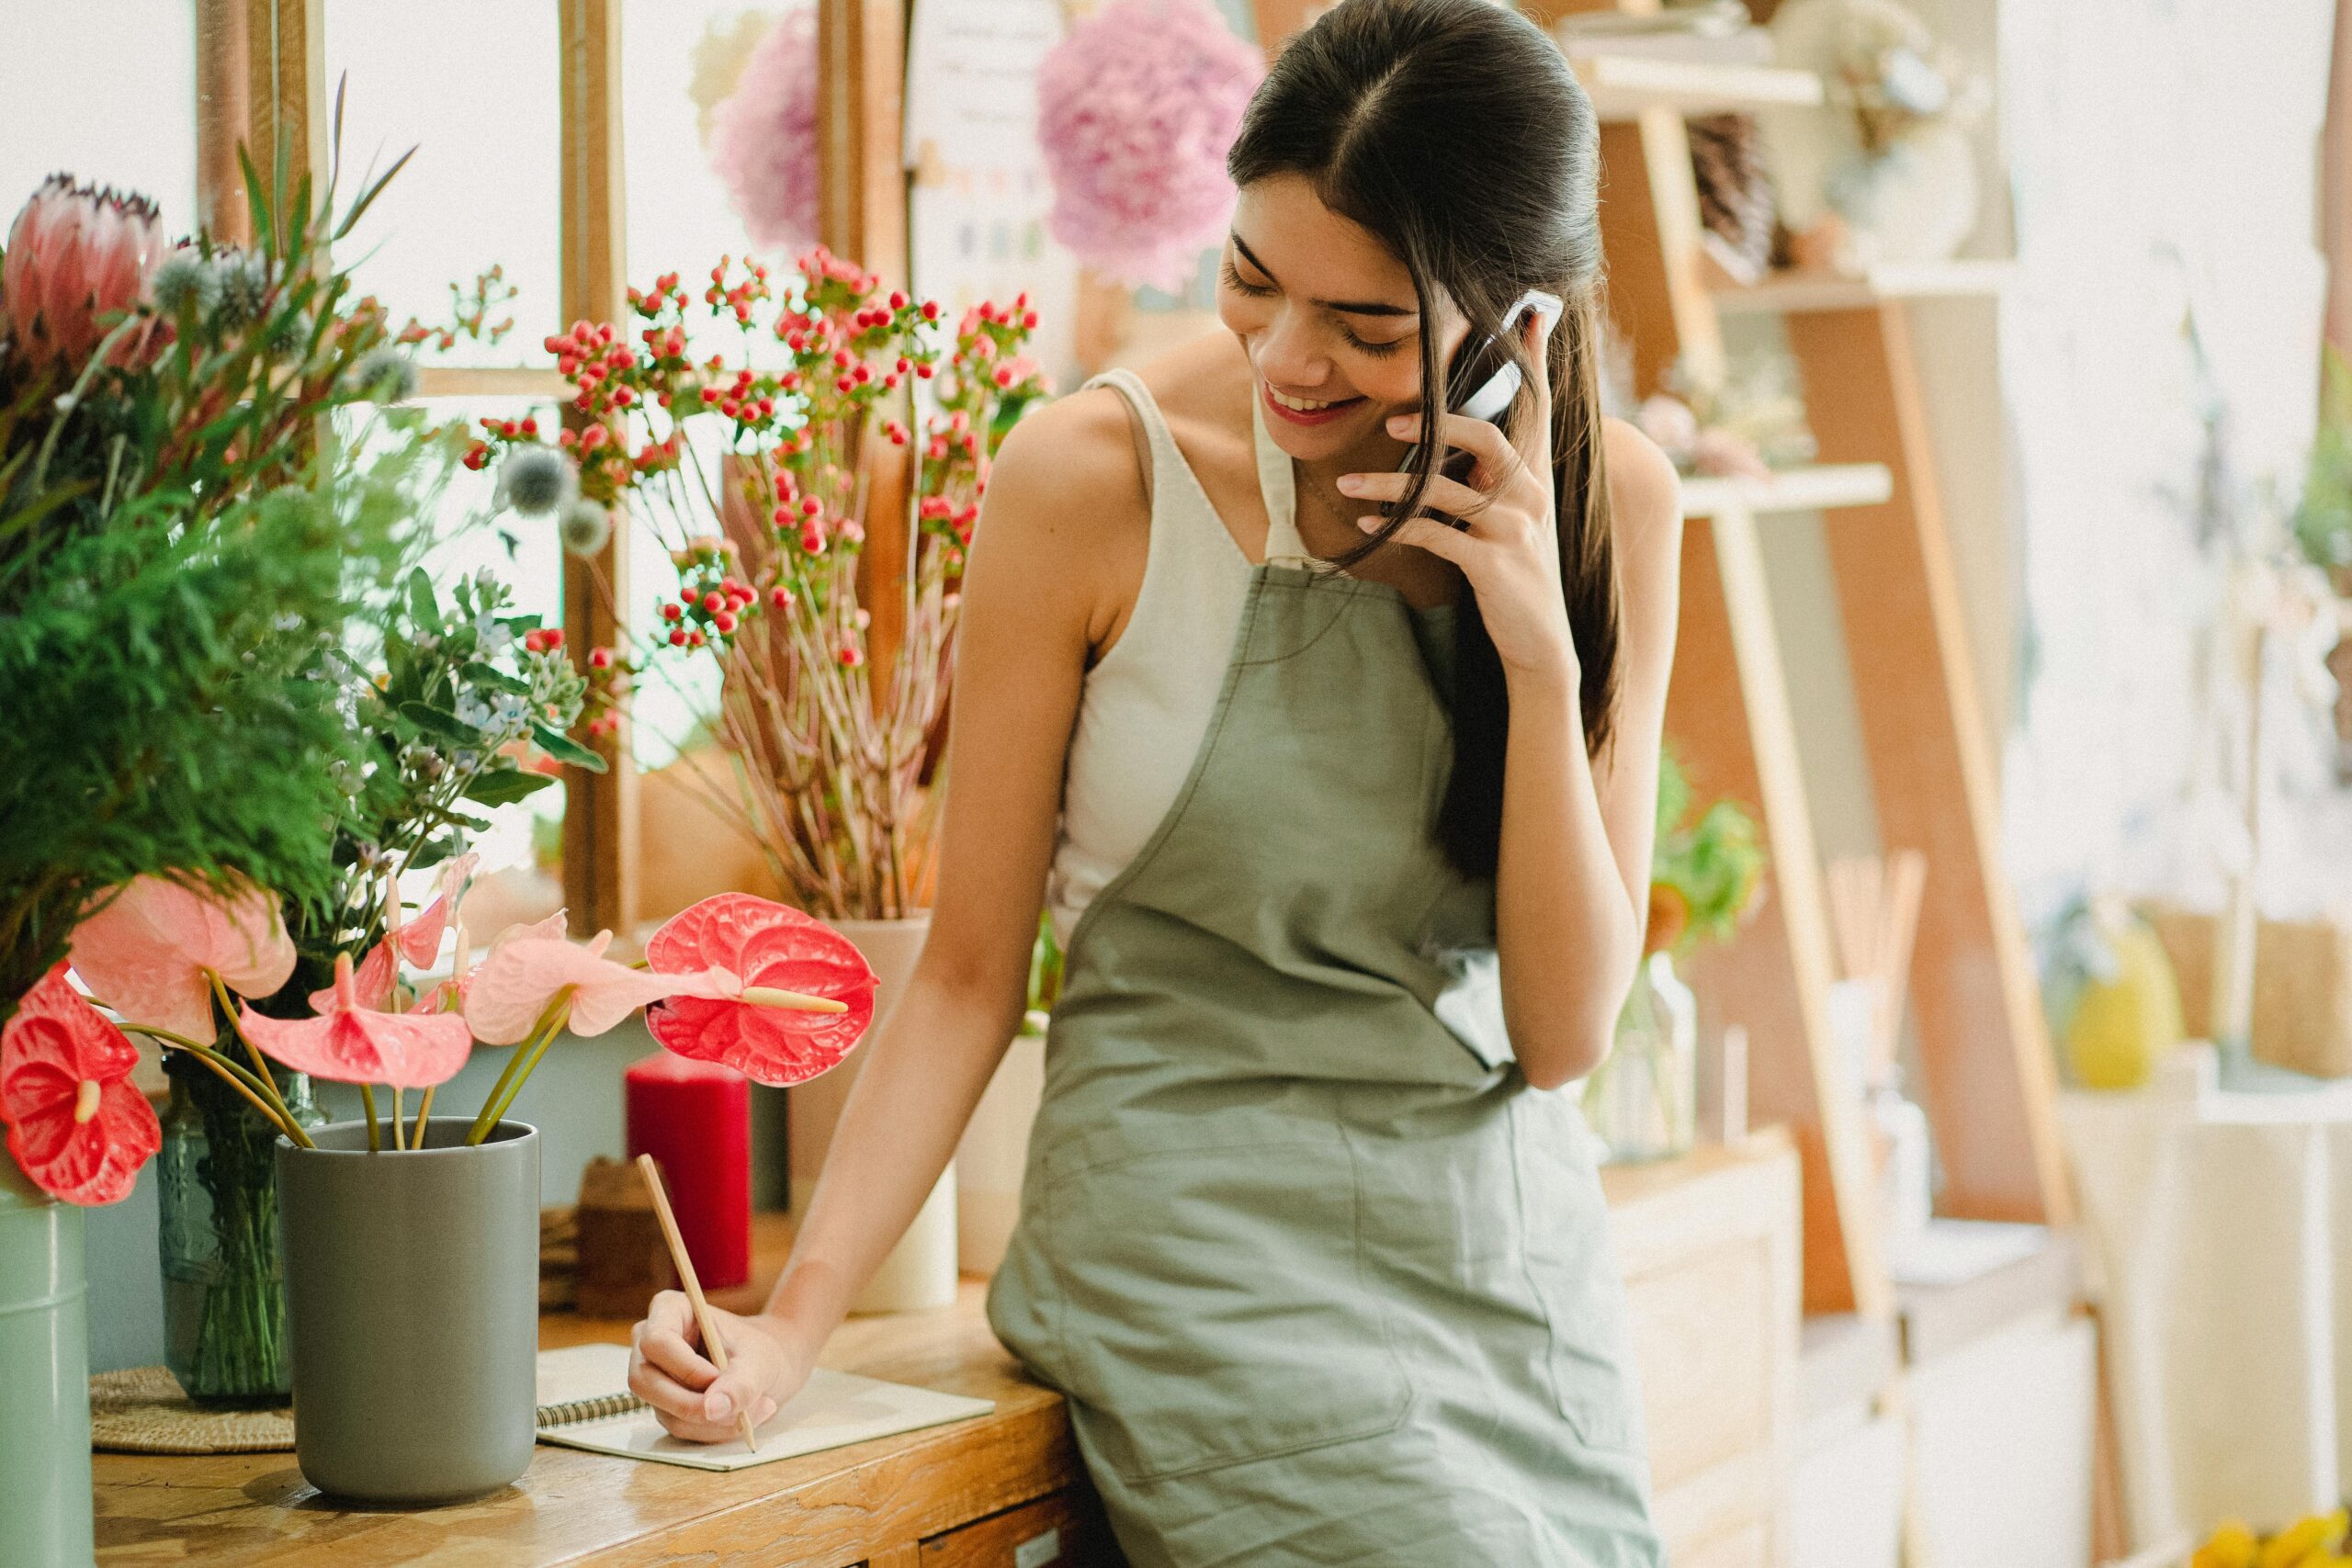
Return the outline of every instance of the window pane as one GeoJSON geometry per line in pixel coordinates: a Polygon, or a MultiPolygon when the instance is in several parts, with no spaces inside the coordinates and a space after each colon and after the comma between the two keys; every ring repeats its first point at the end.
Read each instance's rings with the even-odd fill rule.
{"type": "Polygon", "coordinates": [[[192,231],[196,221],[194,0],[117,0],[101,7],[24,2],[7,6],[6,43],[0,50],[0,105],[6,105],[7,126],[0,140],[0,233],[42,179],[62,170],[85,181],[139,191],[159,203],[165,232],[175,238],[192,231]]]}
{"type": "Polygon", "coordinates": [[[358,285],[385,302],[396,321],[413,315],[434,325],[449,318],[451,283],[466,286],[494,263],[519,295],[497,313],[514,317],[515,329],[499,344],[459,342],[435,362],[464,365],[548,364],[541,342],[556,331],[560,308],[559,57],[555,6],[547,3],[487,6],[463,0],[326,0],[324,48],[328,93],[346,79],[343,158],[345,201],[370,164],[380,171],[412,146],[417,150],[348,241],[358,285]]]}

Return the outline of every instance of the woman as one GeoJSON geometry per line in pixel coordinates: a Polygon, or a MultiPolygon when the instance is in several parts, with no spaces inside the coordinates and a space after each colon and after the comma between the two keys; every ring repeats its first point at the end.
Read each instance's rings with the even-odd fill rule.
{"type": "Polygon", "coordinates": [[[1563,1087],[1600,1060],[1640,950],[1680,533],[1674,473],[1654,446],[1597,408],[1596,129],[1589,102],[1536,28],[1487,0],[1345,0],[1290,45],[1256,96],[1228,163],[1240,192],[1222,267],[1220,336],[1096,382],[1025,421],[1001,448],[967,579],[938,902],[918,976],[871,1042],[791,1259],[764,1314],[719,1319],[732,1367],[718,1377],[673,1293],[639,1327],[630,1384],[681,1438],[725,1440],[741,1408],[762,1419],[800,1386],[817,1351],[935,1180],[1016,1026],[1041,895],[1069,948],[1018,1228],[989,1300],[998,1336],[1069,1401],[1079,1443],[1135,1563],[1656,1564],[1634,1391],[1591,1138],[1563,1087]],[[1462,345],[1498,331],[1528,374],[1502,430],[1428,406],[1462,345]],[[1558,327],[1501,317],[1530,288],[1566,299],[1558,327]],[[1433,472],[1442,444],[1476,458],[1466,483],[1433,472]]]}

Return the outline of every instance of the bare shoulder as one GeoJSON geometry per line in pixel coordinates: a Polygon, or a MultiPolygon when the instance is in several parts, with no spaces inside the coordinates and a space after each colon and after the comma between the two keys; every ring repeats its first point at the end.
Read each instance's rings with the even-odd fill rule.
{"type": "Polygon", "coordinates": [[[1660,447],[1629,422],[1611,417],[1604,422],[1604,464],[1609,484],[1613,538],[1623,557],[1651,561],[1679,542],[1681,520],[1679,475],[1660,447]]]}
{"type": "Polygon", "coordinates": [[[989,497],[998,513],[1019,512],[1049,533],[1093,525],[1124,513],[1144,516],[1148,510],[1130,412],[1123,397],[1108,386],[1080,390],[1034,411],[1009,433],[996,455],[989,471],[989,497]]]}

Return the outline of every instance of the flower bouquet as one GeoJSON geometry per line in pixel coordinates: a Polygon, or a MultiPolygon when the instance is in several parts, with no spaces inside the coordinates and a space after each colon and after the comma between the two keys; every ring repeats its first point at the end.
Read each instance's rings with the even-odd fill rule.
{"type": "Polygon", "coordinates": [[[1047,384],[1021,351],[1036,319],[1026,301],[973,307],[941,344],[942,311],[818,249],[780,280],[763,265],[721,258],[696,299],[673,273],[629,293],[628,324],[578,322],[546,344],[573,388],[574,424],[548,442],[520,422],[484,420],[469,464],[499,464],[503,493],[560,516],[573,548],[601,545],[617,513],[644,525],[671,556],[680,586],[634,648],[594,653],[593,733],[615,729],[637,684],[708,660],[721,678],[708,722],[733,776],[697,772],[702,794],[768,858],[779,884],[804,908],[833,919],[897,919],[921,906],[933,858],[931,796],[924,785],[944,718],[959,604],[957,587],[996,445],[1047,384]],[[870,526],[901,529],[908,543],[904,584],[862,582],[859,562],[870,526]],[[873,661],[872,598],[895,595],[899,637],[886,662],[873,661]],[[928,386],[933,409],[918,436],[892,410],[914,385],[928,386]],[[729,333],[740,346],[735,359],[690,345],[692,326],[729,333]],[[911,495],[899,495],[896,448],[912,447],[911,495]]]}
{"type": "Polygon", "coordinates": [[[53,1375],[83,1360],[76,1280],[45,1273],[56,1259],[80,1259],[78,1207],[120,1200],[161,1139],[154,1113],[128,1078],[136,1054],[57,974],[78,922],[142,875],[221,895],[250,882],[308,897],[322,893],[337,794],[330,769],[356,748],[323,673],[372,583],[383,581],[424,497],[458,455],[412,412],[374,406],[401,389],[405,362],[385,312],[322,259],[327,243],[348,233],[383,184],[371,179],[343,207],[334,184],[268,182],[246,166],[254,244],[168,243],[152,202],[57,176],[44,184],[9,226],[0,264],[0,680],[9,722],[0,728],[0,1113],[11,1157],[0,1163],[0,1309],[16,1326],[0,1376],[0,1425],[27,1439],[0,1449],[0,1510],[22,1551],[42,1561],[88,1557],[87,1433],[81,1379],[53,1375]]]}

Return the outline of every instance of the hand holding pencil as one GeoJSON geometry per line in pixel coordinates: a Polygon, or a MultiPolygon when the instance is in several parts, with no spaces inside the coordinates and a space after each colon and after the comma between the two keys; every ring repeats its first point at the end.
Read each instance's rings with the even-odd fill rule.
{"type": "Polygon", "coordinates": [[[736,1314],[710,1305],[701,1292],[657,1172],[642,1156],[639,1164],[685,1289],[657,1295],[633,1333],[628,1388],[652,1407],[665,1431],[683,1440],[711,1443],[741,1438],[756,1452],[753,1430],[804,1383],[814,1360],[814,1345],[801,1348],[787,1324],[763,1314],[736,1314]]]}

